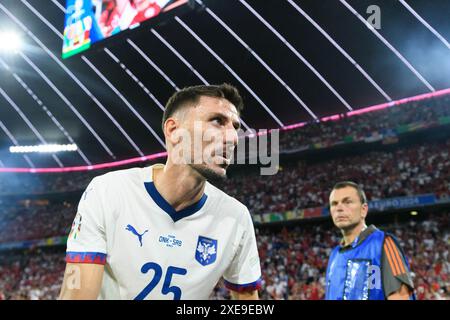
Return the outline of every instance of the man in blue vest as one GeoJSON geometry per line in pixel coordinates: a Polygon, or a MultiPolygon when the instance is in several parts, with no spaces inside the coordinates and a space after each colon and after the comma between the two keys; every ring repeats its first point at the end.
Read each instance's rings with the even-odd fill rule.
{"type": "Polygon", "coordinates": [[[329,260],[326,275],[326,300],[404,300],[414,299],[414,289],[407,260],[396,239],[392,236],[378,229],[373,225],[367,227],[365,221],[368,211],[368,203],[364,192],[360,186],[350,181],[336,183],[330,195],[330,211],[333,222],[342,232],[343,238],[340,244],[332,250],[329,260]]]}

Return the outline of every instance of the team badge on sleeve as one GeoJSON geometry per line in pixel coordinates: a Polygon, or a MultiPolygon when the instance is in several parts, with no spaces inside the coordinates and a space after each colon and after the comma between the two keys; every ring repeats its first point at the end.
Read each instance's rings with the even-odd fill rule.
{"type": "Polygon", "coordinates": [[[71,238],[76,239],[77,237],[77,236],[81,230],[82,217],[80,213],[77,213],[72,225],[71,230],[71,231],[68,237],[71,238]]]}
{"type": "Polygon", "coordinates": [[[217,251],[217,240],[212,239],[201,236],[199,236],[196,250],[195,254],[195,258],[200,264],[204,266],[209,265],[215,262],[216,261],[217,251]]]}

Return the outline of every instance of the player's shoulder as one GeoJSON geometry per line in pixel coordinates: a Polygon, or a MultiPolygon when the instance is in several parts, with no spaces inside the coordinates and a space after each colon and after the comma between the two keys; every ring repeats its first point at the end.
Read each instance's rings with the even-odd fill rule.
{"type": "Polygon", "coordinates": [[[399,243],[399,242],[398,238],[392,232],[388,230],[377,229],[378,232],[382,233],[384,237],[383,238],[383,243],[389,242],[395,244],[397,247],[399,243]]]}
{"type": "Polygon", "coordinates": [[[143,172],[145,168],[136,167],[132,168],[124,169],[112,171],[97,176],[92,179],[92,182],[98,185],[106,186],[111,187],[122,186],[132,183],[138,183],[142,181],[143,172]]]}
{"type": "Polygon", "coordinates": [[[235,198],[229,195],[220,189],[213,185],[207,182],[207,196],[211,195],[214,199],[221,212],[236,216],[236,218],[241,218],[246,216],[250,216],[250,213],[246,205],[241,202],[235,198]]]}
{"type": "Polygon", "coordinates": [[[397,248],[400,250],[402,250],[402,245],[400,239],[396,237],[393,233],[384,231],[384,236],[383,243],[385,247],[387,247],[389,246],[393,248],[397,248]]]}

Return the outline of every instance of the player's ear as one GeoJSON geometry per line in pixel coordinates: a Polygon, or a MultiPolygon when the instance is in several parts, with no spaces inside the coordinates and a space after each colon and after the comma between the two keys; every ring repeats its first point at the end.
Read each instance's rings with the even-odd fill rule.
{"type": "Polygon", "coordinates": [[[363,206],[362,207],[361,214],[364,219],[367,217],[368,211],[368,205],[369,204],[365,203],[361,205],[363,206]]]}
{"type": "Polygon", "coordinates": [[[179,135],[177,135],[177,129],[179,129],[179,122],[176,118],[172,117],[170,117],[165,121],[164,126],[164,135],[169,142],[173,145],[177,144],[178,143],[180,139],[179,135]]]}

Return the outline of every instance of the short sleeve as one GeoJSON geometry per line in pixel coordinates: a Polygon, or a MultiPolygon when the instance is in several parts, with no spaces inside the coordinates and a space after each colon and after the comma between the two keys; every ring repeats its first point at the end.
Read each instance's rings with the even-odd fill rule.
{"type": "Polygon", "coordinates": [[[236,253],[230,265],[225,272],[223,276],[225,286],[230,290],[238,292],[242,292],[258,290],[261,288],[261,274],[260,263],[255,233],[250,214],[246,208],[245,224],[243,226],[244,230],[236,253]]]}
{"type": "Polygon", "coordinates": [[[412,294],[414,289],[413,280],[412,282],[411,274],[402,251],[398,246],[395,240],[391,236],[387,235],[383,244],[382,261],[382,272],[384,292],[386,297],[399,290],[404,283],[409,288],[412,294]]]}
{"type": "Polygon", "coordinates": [[[106,264],[106,241],[104,223],[104,205],[102,202],[102,185],[98,178],[94,178],[88,186],[82,195],[79,203],[77,213],[75,218],[67,241],[66,262],[71,263],[83,263],[106,264]]]}

